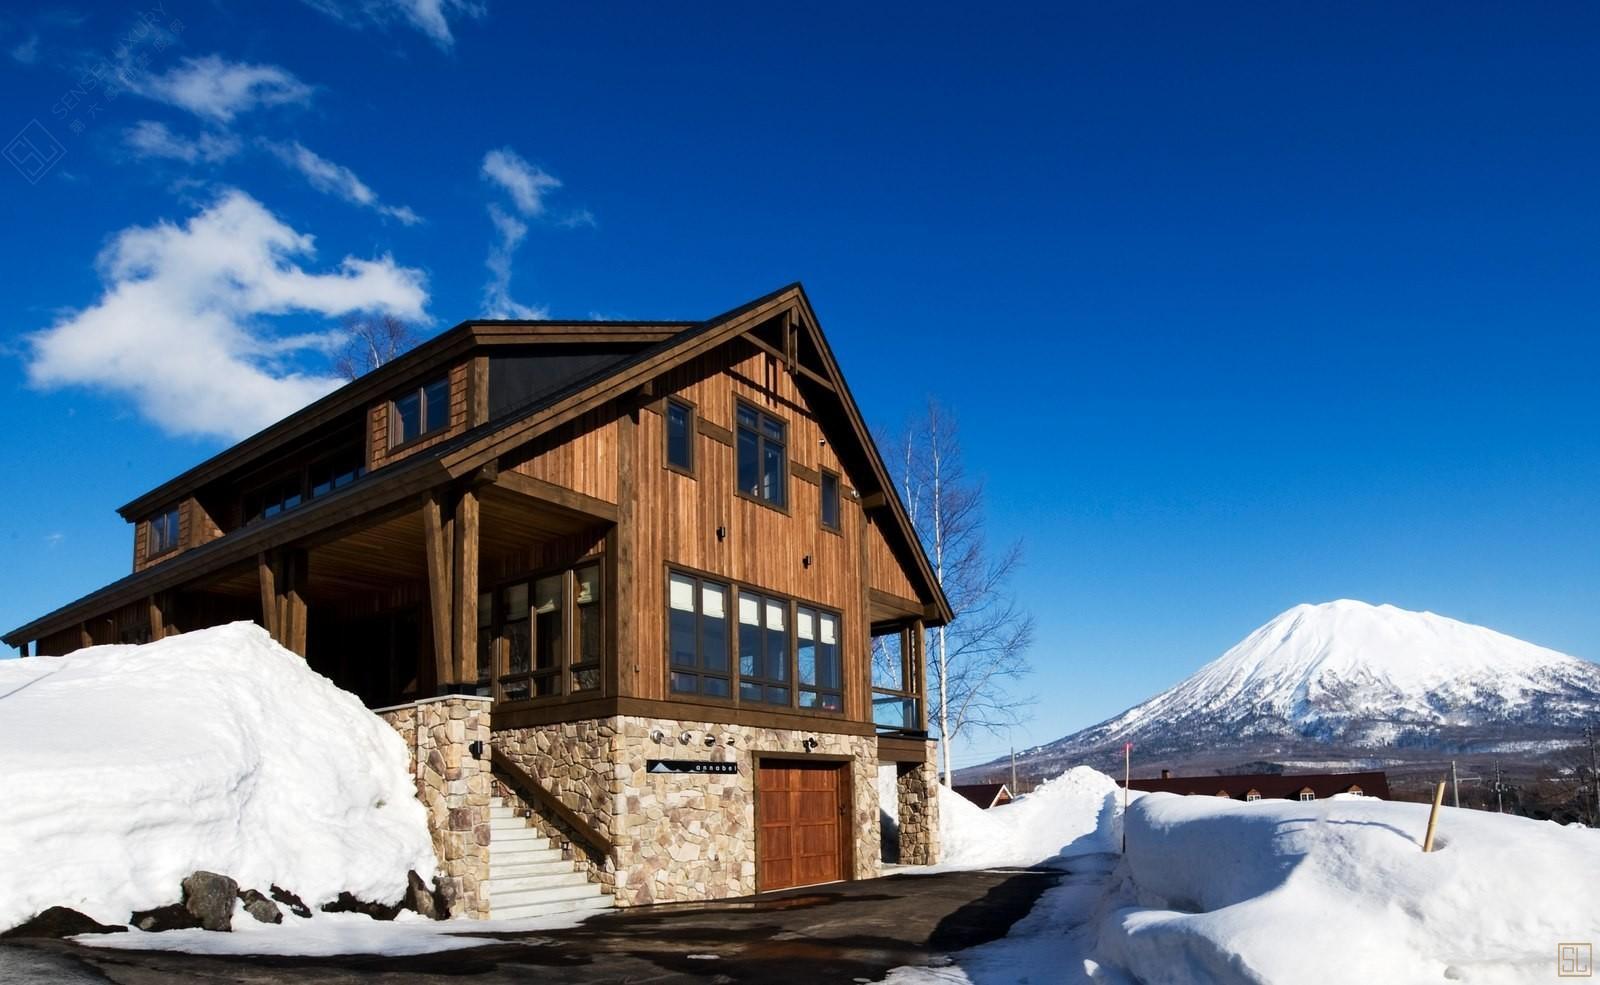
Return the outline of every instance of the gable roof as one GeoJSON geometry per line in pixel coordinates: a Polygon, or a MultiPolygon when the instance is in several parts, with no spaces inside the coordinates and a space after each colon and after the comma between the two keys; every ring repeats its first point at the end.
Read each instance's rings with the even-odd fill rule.
{"type": "Polygon", "coordinates": [[[1011,795],[1005,783],[983,783],[981,784],[958,784],[952,786],[951,790],[984,810],[994,806],[1003,794],[1009,802],[1011,795]]]}
{"type": "MultiPolygon", "coordinates": [[[[372,497],[372,509],[381,509],[438,483],[468,475],[513,449],[605,403],[635,391],[666,372],[779,317],[794,315],[820,354],[827,388],[807,399],[824,402],[830,389],[856,456],[876,484],[888,522],[882,527],[898,557],[914,571],[935,625],[955,618],[862,416],[821,331],[802,286],[797,282],[702,322],[468,321],[217,455],[119,509],[130,521],[304,435],[332,418],[368,405],[415,376],[458,357],[488,339],[523,340],[530,334],[549,341],[625,341],[641,346],[636,352],[587,375],[567,379],[532,402],[372,473],[365,479],[285,513],[180,553],[171,559],[125,577],[4,635],[5,644],[17,645],[238,561],[301,530],[313,530],[355,494],[372,497]]],[[[842,459],[848,449],[835,446],[842,459]]]]}

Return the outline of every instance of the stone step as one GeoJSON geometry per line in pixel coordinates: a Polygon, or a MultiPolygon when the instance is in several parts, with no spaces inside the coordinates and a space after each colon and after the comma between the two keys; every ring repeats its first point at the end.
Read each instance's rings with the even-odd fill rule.
{"type": "Polygon", "coordinates": [[[491,860],[521,863],[558,859],[563,857],[561,849],[548,843],[548,839],[538,839],[506,840],[496,839],[491,842],[489,853],[491,860]]]}
{"type": "Polygon", "coordinates": [[[563,873],[535,874],[508,876],[497,873],[491,868],[490,877],[486,884],[491,897],[528,890],[553,889],[566,886],[587,885],[588,881],[586,874],[571,870],[563,873]]]}
{"type": "Polygon", "coordinates": [[[509,815],[503,816],[490,813],[490,827],[492,832],[498,832],[508,830],[514,830],[529,827],[527,819],[516,815],[509,815]]]}
{"type": "Polygon", "coordinates": [[[491,829],[491,846],[495,843],[510,844],[520,849],[549,847],[549,840],[543,837],[537,829],[525,826],[515,828],[491,829]]]}
{"type": "Polygon", "coordinates": [[[603,895],[600,887],[583,880],[579,884],[537,889],[496,892],[491,888],[489,895],[492,913],[499,908],[503,907],[552,903],[582,899],[603,895]]]}
{"type": "Polygon", "coordinates": [[[522,814],[509,807],[490,807],[490,818],[515,818],[524,819],[522,814]]]}
{"type": "Polygon", "coordinates": [[[500,856],[492,856],[489,868],[490,879],[569,873],[577,871],[572,861],[560,857],[558,853],[551,852],[556,857],[546,860],[538,857],[531,852],[525,861],[504,861],[500,856]]]}
{"type": "Polygon", "coordinates": [[[515,905],[491,904],[491,919],[508,920],[547,916],[573,912],[608,909],[612,907],[612,897],[603,893],[595,897],[548,903],[515,905]]]}
{"type": "Polygon", "coordinates": [[[504,798],[497,796],[491,797],[489,802],[491,807],[496,808],[505,806],[504,803],[504,798]]]}

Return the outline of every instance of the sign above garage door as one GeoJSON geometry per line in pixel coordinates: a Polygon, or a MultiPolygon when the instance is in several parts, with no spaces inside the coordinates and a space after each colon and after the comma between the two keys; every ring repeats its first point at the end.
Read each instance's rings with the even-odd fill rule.
{"type": "Polygon", "coordinates": [[[648,759],[646,772],[652,774],[738,774],[738,766],[736,762],[718,762],[683,760],[668,760],[648,759]]]}

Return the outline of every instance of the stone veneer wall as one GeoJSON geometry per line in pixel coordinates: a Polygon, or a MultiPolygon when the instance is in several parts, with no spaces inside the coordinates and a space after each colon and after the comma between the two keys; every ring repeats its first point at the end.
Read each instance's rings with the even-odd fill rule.
{"type": "Polygon", "coordinates": [[[929,742],[926,760],[920,764],[898,764],[896,777],[899,838],[899,863],[909,865],[931,865],[939,862],[939,824],[938,771],[935,759],[935,746],[929,742]]]}
{"type": "Polygon", "coordinates": [[[487,754],[491,737],[490,698],[460,695],[435,698],[375,711],[400,733],[410,751],[418,798],[426,808],[438,867],[438,886],[447,901],[450,917],[487,919],[489,915],[488,893],[491,777],[487,754]],[[474,759],[469,748],[473,742],[483,742],[484,759],[474,759]]]}
{"type": "MultiPolygon", "coordinates": [[[[617,797],[623,789],[611,766],[616,755],[617,718],[607,718],[495,732],[493,744],[567,806],[615,841],[617,797]]],[[[531,822],[546,836],[562,846],[563,854],[582,866],[590,880],[599,884],[610,893],[616,885],[614,860],[593,858],[558,819],[541,813],[536,805],[527,804],[514,789],[497,781],[498,792],[519,809],[529,811],[531,822]]]]}
{"type": "Polygon", "coordinates": [[[728,898],[756,893],[754,791],[756,754],[778,754],[798,759],[820,756],[851,756],[854,878],[873,878],[880,873],[876,738],[806,730],[768,729],[677,720],[622,717],[495,732],[494,743],[610,837],[615,845],[614,871],[604,880],[621,906],[728,898]],[[740,772],[732,775],[666,775],[645,773],[647,758],[736,761],[740,772]],[[812,736],[820,743],[809,754],[801,743],[812,736]],[[710,748],[703,743],[708,734],[717,740],[710,748]],[[684,732],[692,734],[689,743],[679,742],[684,732]],[[658,744],[651,736],[658,730],[664,737],[658,744]]]}

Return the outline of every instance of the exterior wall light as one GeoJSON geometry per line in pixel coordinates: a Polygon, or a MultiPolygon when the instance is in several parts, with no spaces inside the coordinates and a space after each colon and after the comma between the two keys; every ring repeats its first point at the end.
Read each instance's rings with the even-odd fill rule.
{"type": "Polygon", "coordinates": [[[690,742],[692,738],[692,733],[686,730],[687,731],[682,732],[679,738],[680,744],[686,744],[690,742]]]}
{"type": "Polygon", "coordinates": [[[815,750],[819,744],[819,742],[814,736],[803,739],[802,745],[806,752],[811,752],[815,750]]]}
{"type": "Polygon", "coordinates": [[[725,540],[728,531],[724,525],[720,525],[715,529],[716,536],[719,542],[725,540]]]}
{"type": "Polygon", "coordinates": [[[717,741],[716,737],[708,733],[704,738],[704,745],[708,747],[713,747],[716,745],[717,741]]]}
{"type": "Polygon", "coordinates": [[[665,739],[665,733],[660,729],[655,729],[650,734],[651,739],[655,742],[659,744],[665,739]]]}

